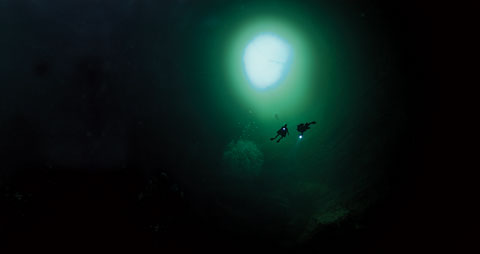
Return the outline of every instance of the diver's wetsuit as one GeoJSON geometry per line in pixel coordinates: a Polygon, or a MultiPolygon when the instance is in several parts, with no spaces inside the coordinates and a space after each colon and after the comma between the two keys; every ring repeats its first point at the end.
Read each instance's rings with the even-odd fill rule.
{"type": "Polygon", "coordinates": [[[276,141],[278,142],[282,139],[288,134],[289,136],[289,132],[286,123],[284,126],[277,131],[277,135],[269,140],[273,140],[271,141],[275,140],[279,135],[281,137],[276,141]]]}
{"type": "Polygon", "coordinates": [[[302,136],[303,134],[306,130],[310,129],[309,125],[313,124],[317,124],[316,123],[314,120],[313,122],[307,123],[304,124],[304,123],[297,125],[297,132],[298,130],[301,134],[302,136]]]}

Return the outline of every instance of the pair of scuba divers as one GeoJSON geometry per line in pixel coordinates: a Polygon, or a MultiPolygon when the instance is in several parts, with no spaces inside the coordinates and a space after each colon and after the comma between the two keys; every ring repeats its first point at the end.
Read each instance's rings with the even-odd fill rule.
{"type": "MultiPolygon", "coordinates": [[[[276,141],[279,142],[280,142],[281,139],[285,138],[288,133],[289,136],[289,130],[288,132],[287,124],[286,124],[280,128],[277,132],[277,135],[274,137],[269,139],[272,141],[276,139],[280,136],[280,138],[276,141]]],[[[303,133],[311,127],[308,127],[312,124],[317,124],[315,123],[317,122],[313,121],[309,123],[302,123],[298,125],[297,126],[297,131],[300,132],[299,139],[303,138],[303,133]]]]}

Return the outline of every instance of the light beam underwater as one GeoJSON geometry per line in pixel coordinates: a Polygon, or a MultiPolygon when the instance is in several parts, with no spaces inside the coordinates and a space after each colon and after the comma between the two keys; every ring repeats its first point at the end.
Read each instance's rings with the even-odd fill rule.
{"type": "Polygon", "coordinates": [[[321,59],[316,59],[316,65],[312,64],[317,47],[312,47],[303,26],[299,24],[298,20],[293,18],[290,20],[287,16],[277,17],[267,15],[249,19],[239,25],[227,43],[226,72],[232,92],[261,119],[270,119],[273,112],[281,112],[285,117],[289,117],[305,109],[306,103],[310,97],[313,84],[312,79],[313,75],[323,71],[312,71],[313,67],[317,69],[323,66],[321,59]]]}
{"type": "Polygon", "coordinates": [[[292,50],[289,44],[284,39],[273,33],[262,33],[264,34],[257,35],[246,47],[243,59],[245,73],[252,85],[260,90],[269,88],[281,82],[284,77],[288,74],[289,69],[292,58],[292,50]]]}

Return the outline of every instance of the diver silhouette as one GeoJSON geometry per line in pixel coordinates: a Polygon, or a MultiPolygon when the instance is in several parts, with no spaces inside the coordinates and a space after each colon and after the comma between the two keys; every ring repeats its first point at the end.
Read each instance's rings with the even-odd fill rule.
{"type": "Polygon", "coordinates": [[[281,137],[276,141],[278,142],[282,139],[288,134],[289,136],[289,130],[288,132],[287,124],[286,124],[280,128],[277,132],[277,135],[274,137],[269,139],[272,141],[274,140],[279,136],[281,137]]]}
{"type": "Polygon", "coordinates": [[[298,125],[297,126],[297,131],[301,132],[300,133],[300,138],[304,137],[303,136],[303,134],[306,130],[310,129],[309,125],[313,124],[317,124],[315,123],[317,122],[313,121],[309,123],[302,123],[298,125]]]}

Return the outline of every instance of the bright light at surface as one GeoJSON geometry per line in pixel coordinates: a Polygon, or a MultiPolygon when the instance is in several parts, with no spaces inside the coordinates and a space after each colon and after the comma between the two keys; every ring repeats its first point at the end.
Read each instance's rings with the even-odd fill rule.
{"type": "Polygon", "coordinates": [[[302,139],[304,137],[301,135],[300,134],[299,139],[302,139]]]}
{"type": "Polygon", "coordinates": [[[257,88],[264,89],[278,83],[287,75],[292,57],[292,51],[290,45],[284,40],[275,34],[265,33],[257,36],[248,44],[244,52],[243,61],[245,72],[250,82],[257,88]]]}
{"type": "MultiPolygon", "coordinates": [[[[237,99],[241,100],[244,106],[252,109],[258,119],[263,121],[272,117],[272,112],[281,112],[282,118],[293,118],[298,116],[298,112],[310,111],[308,102],[312,99],[319,103],[319,98],[325,94],[321,90],[328,83],[324,73],[330,70],[324,59],[330,59],[325,55],[319,56],[318,51],[324,52],[330,52],[324,41],[315,41],[315,45],[311,44],[312,39],[305,29],[309,26],[303,23],[305,16],[295,12],[295,17],[282,15],[278,17],[268,15],[248,18],[231,29],[231,34],[222,34],[221,38],[225,39],[225,56],[223,66],[226,80],[219,80],[217,90],[228,92],[237,97],[225,97],[225,105],[221,106],[227,108],[237,99]],[[250,71],[247,49],[264,39],[276,41],[288,53],[283,55],[285,64],[269,63],[277,65],[277,78],[271,78],[269,82],[261,83],[259,77],[265,74],[254,69],[250,71]],[[320,82],[312,82],[319,77],[321,77],[320,82]]],[[[214,63],[212,69],[218,70],[218,63],[214,63]]],[[[317,31],[318,27],[314,27],[313,31],[317,31]]]]}

